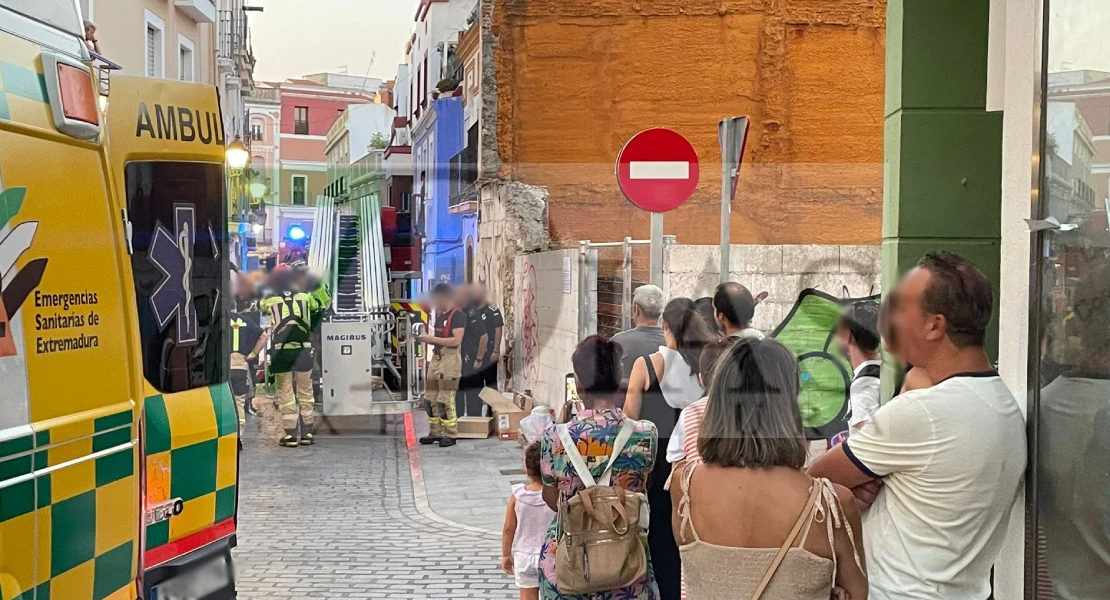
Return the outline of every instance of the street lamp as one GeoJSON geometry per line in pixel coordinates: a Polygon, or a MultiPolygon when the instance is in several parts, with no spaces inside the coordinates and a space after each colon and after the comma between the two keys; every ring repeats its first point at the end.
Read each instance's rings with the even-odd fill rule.
{"type": "Polygon", "coordinates": [[[266,194],[267,190],[267,186],[264,182],[256,181],[249,184],[249,191],[252,198],[256,203],[260,202],[266,194]]]}
{"type": "Polygon", "coordinates": [[[249,160],[249,152],[246,146],[238,135],[226,148],[225,155],[229,169],[229,174],[234,177],[239,176],[245,168],[249,160]]]}

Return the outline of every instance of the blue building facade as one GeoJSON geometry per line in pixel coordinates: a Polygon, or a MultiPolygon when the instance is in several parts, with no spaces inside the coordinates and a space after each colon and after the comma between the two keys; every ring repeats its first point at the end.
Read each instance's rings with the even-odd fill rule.
{"type": "Polygon", "coordinates": [[[423,267],[426,290],[437,283],[462,284],[472,280],[474,270],[473,263],[476,254],[477,216],[473,211],[463,212],[452,209],[452,196],[457,197],[462,175],[455,160],[467,144],[462,98],[455,97],[431,102],[427,113],[417,128],[414,149],[414,193],[423,194],[423,267]]]}

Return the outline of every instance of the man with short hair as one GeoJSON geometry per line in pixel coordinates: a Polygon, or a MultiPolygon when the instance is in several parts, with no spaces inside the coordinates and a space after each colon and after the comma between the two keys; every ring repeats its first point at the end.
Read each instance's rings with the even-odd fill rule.
{"type": "Polygon", "coordinates": [[[665,299],[662,289],[653,285],[642,285],[634,291],[632,301],[632,320],[634,328],[614,335],[611,341],[619,344],[623,351],[622,365],[623,371],[622,381],[627,384],[633,365],[638,358],[654,353],[666,343],[662,328],[659,323],[665,304],[665,299]]]}
{"type": "Polygon", "coordinates": [[[981,600],[991,596],[990,572],[1006,534],[1011,510],[1017,499],[1026,464],[1025,422],[1017,401],[994,370],[983,347],[992,311],[991,283],[973,264],[955,254],[927,254],[900,282],[897,302],[891,312],[891,323],[903,359],[924,371],[936,385],[904,393],[877,410],[872,418],[843,443],[828,451],[811,466],[808,473],[854,489],[881,479],[883,486],[864,515],[863,531],[872,599],[912,599],[981,600]]]}
{"type": "Polygon", "coordinates": [[[462,362],[460,351],[466,326],[466,317],[458,308],[458,299],[449,285],[441,283],[432,288],[431,296],[436,312],[433,333],[417,336],[419,341],[432,346],[432,354],[429,364],[425,388],[425,398],[430,427],[430,435],[420,438],[419,443],[423,445],[438,444],[442,448],[456,445],[457,429],[456,396],[462,371],[462,362]]]}
{"type": "Polygon", "coordinates": [[[311,377],[313,362],[312,358],[310,296],[295,285],[296,275],[289,267],[273,271],[270,282],[271,294],[261,302],[260,308],[269,313],[269,325],[273,351],[270,362],[270,369],[274,376],[282,424],[286,435],[279,440],[279,445],[292,448],[314,444],[314,418],[315,410],[311,377]]]}
{"type": "Polygon", "coordinates": [[[716,320],[726,336],[737,340],[745,338],[761,339],[765,337],[763,333],[751,327],[751,322],[754,317],[757,300],[745,286],[735,282],[729,282],[718,285],[713,298],[713,307],[716,320]]]}
{"type": "Polygon", "coordinates": [[[834,333],[838,349],[843,356],[847,358],[853,370],[853,379],[850,386],[848,427],[857,429],[870,419],[873,414],[880,406],[880,373],[882,362],[879,352],[880,338],[877,330],[878,312],[878,304],[869,300],[862,300],[847,306],[840,314],[834,333]]]}
{"type": "Polygon", "coordinates": [[[84,20],[84,41],[89,51],[97,54],[101,54],[101,49],[96,34],[98,28],[91,20],[84,20]]]}

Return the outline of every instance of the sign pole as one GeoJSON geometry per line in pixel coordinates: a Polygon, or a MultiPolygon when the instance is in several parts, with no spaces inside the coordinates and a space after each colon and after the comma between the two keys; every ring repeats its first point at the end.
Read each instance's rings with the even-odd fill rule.
{"type": "Polygon", "coordinates": [[[734,198],[741,163],[746,140],[749,122],[747,117],[730,117],[722,120],[719,125],[719,139],[722,155],[721,221],[720,250],[720,283],[729,282],[730,274],[731,220],[731,203],[734,198]]]}
{"type": "Polygon", "coordinates": [[[664,248],[663,239],[663,213],[659,212],[651,212],[651,219],[650,250],[650,284],[663,288],[663,252],[664,248]]]}

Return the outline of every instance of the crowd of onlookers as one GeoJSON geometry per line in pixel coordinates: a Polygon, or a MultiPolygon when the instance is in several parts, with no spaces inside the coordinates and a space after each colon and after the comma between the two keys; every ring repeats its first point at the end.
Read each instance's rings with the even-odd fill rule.
{"type": "Polygon", "coordinates": [[[798,401],[800,382],[798,359],[784,345],[750,326],[763,294],[754,295],[740,283],[723,283],[709,299],[666,298],[652,285],[636,289],[632,309],[635,327],[610,339],[594,335],[580,342],[572,358],[580,403],[563,424],[550,426],[526,452],[529,484],[515,487],[506,520],[501,567],[515,574],[522,598],[661,599],[762,598],[766,600],[898,598],[987,599],[991,594],[990,574],[1017,497],[1026,462],[1025,424],[1019,406],[992,366],[983,347],[993,302],[990,282],[970,262],[953,254],[929,254],[878,304],[866,301],[845,306],[833,338],[853,370],[847,431],[816,455],[805,437],[798,401]],[[879,404],[881,351],[898,376],[895,398],[879,404]],[[628,545],[628,536],[644,543],[628,545]]]}

